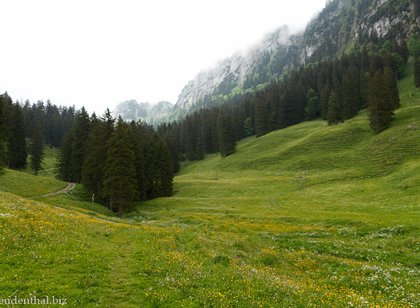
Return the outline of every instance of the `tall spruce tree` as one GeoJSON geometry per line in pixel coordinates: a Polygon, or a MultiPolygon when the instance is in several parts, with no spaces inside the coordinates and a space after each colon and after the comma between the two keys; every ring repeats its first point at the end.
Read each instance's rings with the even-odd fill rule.
{"type": "MultiPolygon", "coordinates": [[[[129,124],[129,136],[133,151],[135,160],[136,182],[137,197],[140,199],[146,199],[146,178],[145,180],[146,164],[147,164],[145,152],[150,150],[149,148],[145,149],[146,130],[140,122],[136,124],[134,121],[129,124]]],[[[153,168],[155,166],[149,166],[153,168]]]]}
{"type": "Polygon", "coordinates": [[[120,216],[125,211],[131,210],[136,196],[136,181],[135,158],[129,136],[127,124],[119,116],[115,130],[108,143],[107,157],[105,164],[104,189],[110,208],[117,210],[120,216]]]}
{"type": "Polygon", "coordinates": [[[154,178],[157,196],[170,196],[172,193],[173,169],[170,152],[165,142],[159,136],[155,135],[154,140],[155,140],[154,145],[156,148],[155,167],[155,178],[154,178]]]}
{"type": "Polygon", "coordinates": [[[343,108],[342,113],[343,119],[349,119],[355,116],[359,110],[361,105],[360,92],[360,76],[359,72],[354,65],[344,71],[344,74],[341,86],[341,91],[343,104],[343,108]]]}
{"type": "Polygon", "coordinates": [[[397,75],[395,71],[393,71],[391,67],[387,66],[384,69],[383,77],[384,95],[384,99],[386,100],[386,104],[393,107],[391,107],[393,111],[399,108],[400,106],[400,101],[398,88],[397,81],[397,75]]]}
{"type": "Polygon", "coordinates": [[[328,120],[328,103],[330,95],[331,89],[331,88],[328,83],[326,86],[320,86],[320,112],[322,119],[327,120],[328,120]]]}
{"type": "Polygon", "coordinates": [[[57,167],[59,176],[60,179],[64,181],[72,181],[71,161],[72,153],[73,135],[71,131],[64,136],[64,137],[60,148],[57,167]]]}
{"type": "Polygon", "coordinates": [[[328,103],[328,113],[327,118],[329,126],[330,125],[335,125],[343,121],[342,118],[342,107],[340,102],[335,92],[336,91],[331,91],[328,103]]]}
{"type": "Polygon", "coordinates": [[[92,122],[92,129],[89,135],[87,145],[85,157],[82,170],[82,183],[88,191],[94,195],[94,199],[98,201],[103,201],[105,198],[103,187],[104,173],[104,163],[107,157],[107,144],[112,134],[114,121],[111,116],[108,109],[102,120],[97,119],[92,122]]]}
{"type": "Polygon", "coordinates": [[[252,136],[254,133],[254,125],[253,125],[251,117],[247,117],[243,123],[244,137],[252,136]]]}
{"type": "Polygon", "coordinates": [[[222,110],[218,114],[217,122],[218,140],[221,156],[225,157],[234,153],[236,144],[235,141],[234,132],[231,118],[229,116],[226,111],[222,110]]]}
{"type": "Polygon", "coordinates": [[[22,110],[19,103],[16,103],[11,105],[11,112],[9,116],[8,135],[8,164],[9,168],[16,169],[22,169],[26,168],[27,160],[26,141],[24,120],[22,110]]]}
{"type": "Polygon", "coordinates": [[[82,178],[82,168],[84,163],[87,147],[88,138],[90,130],[90,122],[89,115],[83,107],[76,115],[75,124],[73,128],[72,137],[71,164],[71,177],[72,181],[80,183],[82,178]]]}
{"type": "Polygon", "coordinates": [[[414,60],[413,67],[414,65],[414,76],[415,86],[420,89],[420,34],[418,33],[417,33],[413,35],[412,36],[409,41],[408,46],[410,53],[413,56],[414,60]]]}
{"type": "Polygon", "coordinates": [[[255,131],[256,137],[259,137],[264,135],[270,131],[269,122],[268,120],[269,116],[268,104],[265,99],[263,95],[261,93],[257,93],[255,96],[254,100],[255,110],[255,131]]]}
{"type": "Polygon", "coordinates": [[[312,120],[318,118],[320,115],[320,103],[319,98],[316,93],[313,89],[309,89],[307,95],[307,105],[305,108],[305,119],[308,120],[312,120]]]}
{"type": "Polygon", "coordinates": [[[0,173],[1,171],[5,165],[6,159],[6,129],[5,120],[6,122],[5,115],[5,105],[4,101],[5,97],[8,94],[4,93],[6,94],[0,95],[0,173]]]}
{"type": "Polygon", "coordinates": [[[44,142],[45,144],[41,121],[42,120],[38,119],[34,127],[32,134],[31,146],[31,150],[30,165],[35,175],[38,175],[38,173],[42,168],[43,159],[44,155],[44,142]]]}
{"type": "Polygon", "coordinates": [[[377,71],[373,77],[370,82],[369,90],[369,94],[368,109],[370,126],[374,133],[376,134],[388,128],[392,120],[394,114],[393,113],[395,106],[390,100],[385,99],[387,94],[384,86],[384,82],[383,73],[377,71]]]}

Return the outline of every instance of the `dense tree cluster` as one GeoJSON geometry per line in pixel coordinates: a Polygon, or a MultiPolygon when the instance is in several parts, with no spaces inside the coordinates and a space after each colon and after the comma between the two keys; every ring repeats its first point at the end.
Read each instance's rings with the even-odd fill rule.
{"type": "Polygon", "coordinates": [[[65,137],[61,149],[59,163],[59,175],[62,180],[82,183],[95,200],[120,213],[131,209],[135,200],[148,199],[163,196],[169,196],[172,192],[173,169],[170,151],[164,139],[159,136],[152,127],[139,123],[126,123],[120,117],[116,122],[108,110],[102,118],[97,118],[95,114],[90,117],[83,107],[76,115],[74,126],[65,137]]]}
{"type": "Polygon", "coordinates": [[[411,37],[409,41],[409,49],[410,53],[413,57],[414,75],[415,86],[420,89],[420,34],[416,34],[411,37]]]}
{"type": "Polygon", "coordinates": [[[0,164],[16,170],[26,169],[28,155],[30,155],[30,166],[36,175],[42,169],[43,151],[45,144],[56,147],[59,146],[64,135],[70,128],[73,124],[74,114],[74,107],[58,107],[49,101],[45,104],[39,101],[35,104],[30,104],[29,100],[22,104],[18,102],[13,102],[12,98],[5,92],[0,98],[0,164]]]}
{"type": "Polygon", "coordinates": [[[14,102],[6,93],[0,96],[0,168],[5,165],[9,168],[20,170],[26,168],[28,155],[31,168],[36,175],[42,168],[45,144],[61,148],[58,162],[59,177],[63,180],[82,183],[95,200],[120,213],[131,209],[133,201],[171,195],[172,191],[173,169],[171,157],[179,151],[172,153],[166,144],[173,139],[160,137],[152,127],[139,123],[125,123],[120,119],[116,122],[108,110],[102,118],[97,118],[94,113],[91,117],[84,108],[77,110],[73,107],[58,107],[48,101],[45,105],[42,101],[35,104],[14,102]]]}

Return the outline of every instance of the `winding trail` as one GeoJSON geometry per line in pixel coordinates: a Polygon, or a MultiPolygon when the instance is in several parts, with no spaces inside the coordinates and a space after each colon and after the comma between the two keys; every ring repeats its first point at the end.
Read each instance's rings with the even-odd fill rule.
{"type": "Polygon", "coordinates": [[[49,193],[46,194],[33,197],[30,198],[46,197],[53,196],[66,193],[69,192],[75,188],[75,183],[68,182],[66,187],[58,191],[49,193]]]}

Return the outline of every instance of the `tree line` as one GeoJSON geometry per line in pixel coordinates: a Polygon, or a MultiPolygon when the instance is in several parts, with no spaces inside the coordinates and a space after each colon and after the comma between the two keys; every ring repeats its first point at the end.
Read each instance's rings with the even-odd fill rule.
{"type": "Polygon", "coordinates": [[[39,102],[32,104],[28,101],[24,103],[14,102],[7,93],[0,95],[0,169],[4,167],[17,170],[27,169],[28,162],[35,175],[43,168],[44,146],[59,147],[60,151],[58,162],[58,177],[62,180],[81,183],[96,202],[106,205],[112,210],[121,213],[132,209],[134,201],[171,195],[173,177],[172,156],[164,139],[157,134],[154,128],[139,122],[126,123],[120,118],[115,120],[108,110],[100,119],[94,114],[90,117],[84,108],[77,110],[73,107],[59,107],[47,100],[47,103],[39,102]]]}
{"type": "Polygon", "coordinates": [[[82,183],[94,200],[121,214],[123,211],[131,211],[134,201],[172,195],[173,170],[171,156],[168,147],[163,138],[158,135],[152,127],[139,122],[125,123],[120,116],[117,120],[113,118],[108,110],[102,117],[98,118],[94,113],[91,117],[83,107],[75,116],[75,122],[72,128],[64,138],[61,148],[58,166],[60,179],[67,181],[82,183]]]}
{"type": "MultiPolygon", "coordinates": [[[[302,122],[322,118],[330,125],[337,125],[355,116],[362,109],[368,109],[370,129],[376,134],[389,127],[394,116],[394,112],[399,106],[399,97],[397,80],[402,77],[409,57],[407,42],[398,43],[386,41],[379,47],[368,45],[339,58],[301,67],[290,72],[284,76],[267,84],[260,90],[253,93],[240,93],[231,97],[219,107],[204,108],[186,116],[183,120],[173,123],[162,124],[158,129],[159,134],[167,141],[174,163],[174,170],[178,170],[180,161],[190,161],[203,159],[205,154],[220,152],[223,158],[234,152],[236,141],[255,134],[257,138],[275,130],[280,129],[302,122]]],[[[206,98],[207,103],[217,105],[217,102],[210,102],[211,98],[206,98]]]]}
{"type": "Polygon", "coordinates": [[[24,103],[14,102],[8,94],[6,93],[0,95],[0,164],[9,168],[19,170],[24,170],[27,166],[28,155],[30,162],[30,167],[36,175],[42,168],[44,149],[45,144],[55,147],[59,147],[63,137],[73,124],[75,110],[74,107],[66,107],[53,105],[49,100],[46,104],[40,101],[36,103],[32,104],[28,101],[24,103]]]}

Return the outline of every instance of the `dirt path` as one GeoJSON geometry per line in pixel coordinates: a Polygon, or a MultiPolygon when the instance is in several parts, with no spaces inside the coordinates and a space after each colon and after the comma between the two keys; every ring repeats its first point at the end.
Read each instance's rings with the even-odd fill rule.
{"type": "Polygon", "coordinates": [[[34,197],[31,198],[46,197],[53,196],[61,194],[66,193],[74,189],[75,187],[75,183],[71,183],[69,182],[66,187],[58,191],[49,193],[42,195],[34,197]]]}

